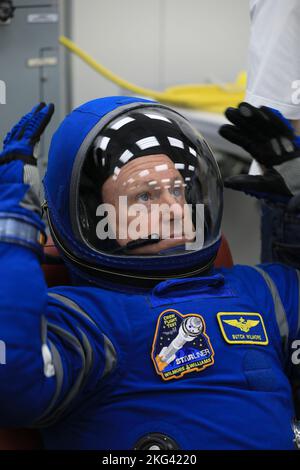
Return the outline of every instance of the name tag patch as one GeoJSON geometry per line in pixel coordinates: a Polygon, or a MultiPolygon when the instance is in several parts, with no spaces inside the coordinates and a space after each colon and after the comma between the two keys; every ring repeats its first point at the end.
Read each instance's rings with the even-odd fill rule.
{"type": "Polygon", "coordinates": [[[158,319],[153,343],[151,356],[157,373],[164,380],[178,379],[191,372],[199,372],[208,367],[214,364],[214,351],[210,342],[210,338],[206,335],[206,325],[202,316],[198,314],[191,314],[183,315],[178,311],[173,309],[169,309],[162,312],[158,319]]]}
{"type": "Polygon", "coordinates": [[[218,312],[217,317],[218,321],[223,337],[228,344],[248,344],[267,345],[269,342],[266,330],[262,316],[258,313],[232,312],[218,312]]]}

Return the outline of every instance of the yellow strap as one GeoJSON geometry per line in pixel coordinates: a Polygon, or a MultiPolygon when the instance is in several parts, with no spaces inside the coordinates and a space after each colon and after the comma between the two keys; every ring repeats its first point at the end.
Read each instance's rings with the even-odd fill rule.
{"type": "Polygon", "coordinates": [[[64,36],[60,36],[59,42],[70,51],[79,57],[92,68],[97,72],[120,87],[140,96],[146,96],[164,103],[176,106],[215,112],[222,112],[229,106],[235,106],[244,99],[245,89],[245,80],[243,74],[238,77],[236,83],[221,85],[213,84],[203,85],[188,85],[173,87],[161,92],[141,87],[126,81],[109,70],[80,48],[71,40],[64,36]]]}

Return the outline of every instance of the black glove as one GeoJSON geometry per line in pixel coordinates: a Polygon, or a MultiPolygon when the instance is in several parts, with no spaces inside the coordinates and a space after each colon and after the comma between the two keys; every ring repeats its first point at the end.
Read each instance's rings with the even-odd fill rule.
{"type": "Polygon", "coordinates": [[[264,167],[264,174],[259,176],[247,175],[240,175],[227,178],[224,183],[226,187],[241,191],[265,199],[284,201],[300,193],[300,137],[296,136],[291,125],[279,111],[264,106],[257,108],[243,101],[237,108],[228,108],[224,114],[233,125],[225,124],[219,130],[220,135],[231,142],[241,147],[245,150],[264,167]]]}

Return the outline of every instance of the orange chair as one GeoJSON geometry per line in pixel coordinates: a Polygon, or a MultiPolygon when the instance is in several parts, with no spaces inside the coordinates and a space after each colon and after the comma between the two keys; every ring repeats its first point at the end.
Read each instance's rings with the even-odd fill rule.
{"type": "MultiPolygon", "coordinates": [[[[0,431],[0,450],[27,450],[42,449],[42,444],[41,437],[37,431],[35,431],[24,429],[5,429],[0,431]]],[[[42,266],[47,284],[50,288],[56,285],[69,285],[70,283],[68,272],[65,266],[62,262],[57,250],[50,236],[45,247],[45,264],[42,266]]],[[[230,267],[234,264],[228,243],[223,235],[222,241],[215,263],[215,267],[230,267]]]]}
{"type": "Polygon", "coordinates": [[[233,266],[233,260],[230,248],[228,243],[225,237],[223,235],[222,237],[221,246],[220,246],[215,262],[215,267],[219,267],[220,268],[222,267],[229,268],[233,266]]]}

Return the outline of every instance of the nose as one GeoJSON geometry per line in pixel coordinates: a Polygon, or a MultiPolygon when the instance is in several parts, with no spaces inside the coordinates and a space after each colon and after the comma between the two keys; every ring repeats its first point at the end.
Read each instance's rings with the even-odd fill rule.
{"type": "Polygon", "coordinates": [[[183,217],[182,210],[182,205],[179,203],[177,198],[166,188],[165,187],[160,196],[160,204],[165,204],[170,207],[171,206],[172,206],[171,217],[172,221],[174,219],[182,218],[183,217]]]}
{"type": "Polygon", "coordinates": [[[160,196],[160,203],[164,203],[170,205],[177,203],[176,197],[168,190],[170,189],[164,188],[160,196]]]}

